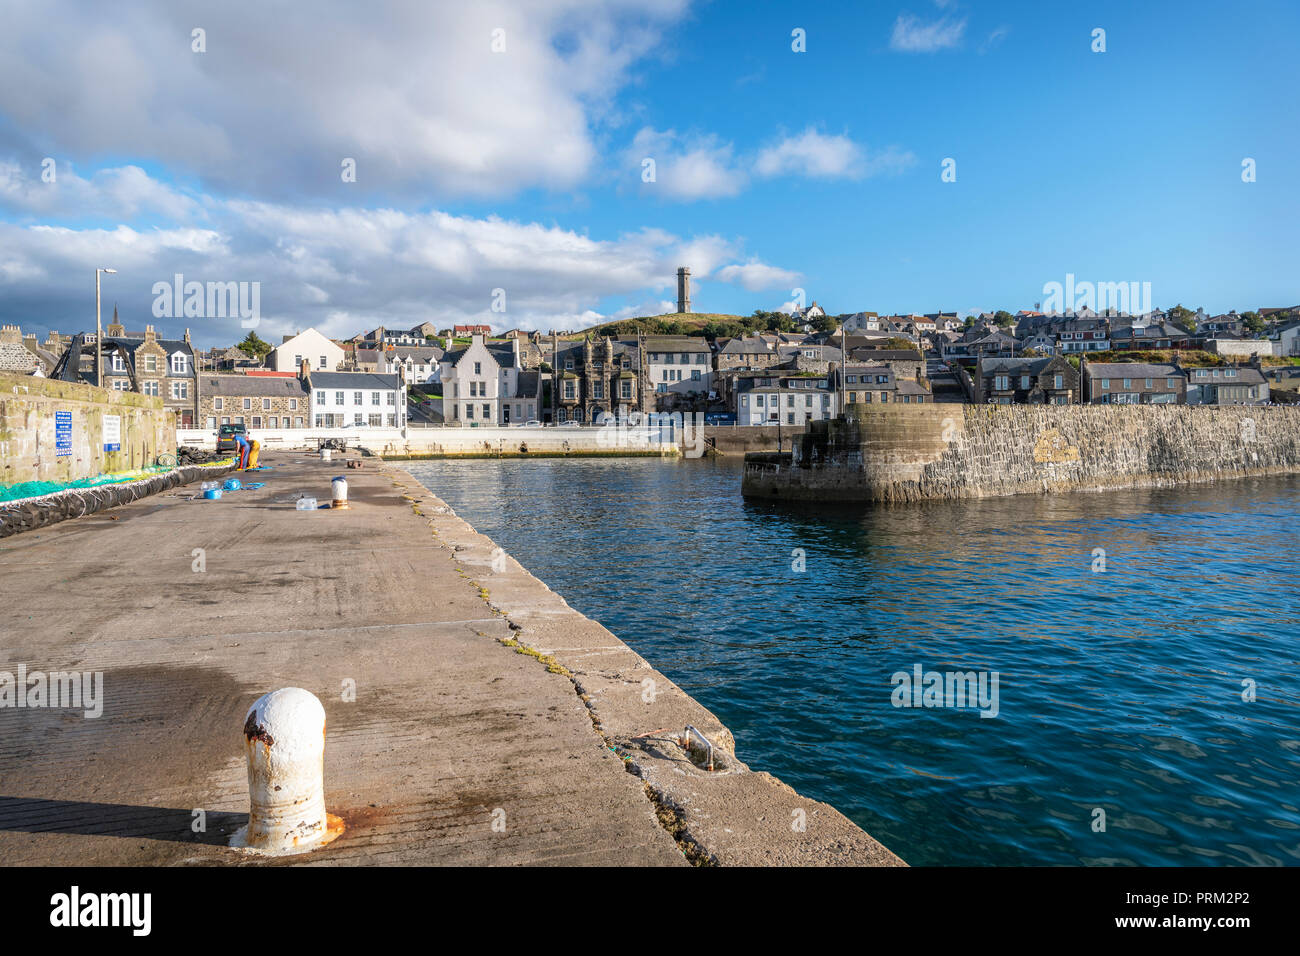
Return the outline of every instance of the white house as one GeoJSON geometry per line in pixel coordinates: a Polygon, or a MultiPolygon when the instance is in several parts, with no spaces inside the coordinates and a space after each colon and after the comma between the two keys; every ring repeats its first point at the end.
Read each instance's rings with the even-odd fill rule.
{"type": "Polygon", "coordinates": [[[314,329],[309,329],[296,335],[286,337],[280,346],[273,349],[268,358],[268,365],[278,371],[299,372],[303,361],[307,361],[313,371],[335,371],[343,364],[344,352],[340,346],[314,329]]]}
{"type": "Polygon", "coordinates": [[[713,387],[712,353],[707,341],[703,337],[681,336],[650,336],[645,339],[646,363],[649,387],[658,395],[670,393],[687,394],[693,392],[707,394],[713,387]]]}
{"type": "Polygon", "coordinates": [[[537,419],[541,410],[541,375],[535,371],[526,371],[521,368],[519,338],[513,338],[506,342],[487,343],[482,333],[475,333],[469,346],[443,353],[440,364],[440,376],[443,387],[443,422],[467,425],[510,425],[537,419]]]}
{"type": "Polygon", "coordinates": [[[406,386],[399,375],[383,375],[365,372],[326,372],[312,371],[306,378],[311,393],[312,423],[315,427],[335,428],[368,427],[405,427],[407,406],[406,386]]]}
{"type": "Polygon", "coordinates": [[[445,350],[437,346],[417,347],[407,347],[400,346],[377,352],[378,371],[385,374],[393,374],[404,373],[406,381],[410,383],[438,383],[441,379],[441,360],[445,350]]]}

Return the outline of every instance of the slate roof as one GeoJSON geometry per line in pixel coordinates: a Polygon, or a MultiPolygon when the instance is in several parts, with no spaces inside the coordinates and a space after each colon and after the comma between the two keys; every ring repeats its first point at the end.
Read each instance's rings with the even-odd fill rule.
{"type": "Polygon", "coordinates": [[[389,375],[361,372],[322,372],[311,372],[311,380],[313,388],[396,390],[402,386],[401,377],[395,374],[389,375]]]}
{"type": "Polygon", "coordinates": [[[215,375],[208,372],[199,376],[200,394],[204,396],[261,397],[303,397],[308,393],[302,381],[295,377],[231,374],[227,375],[215,375]]]}

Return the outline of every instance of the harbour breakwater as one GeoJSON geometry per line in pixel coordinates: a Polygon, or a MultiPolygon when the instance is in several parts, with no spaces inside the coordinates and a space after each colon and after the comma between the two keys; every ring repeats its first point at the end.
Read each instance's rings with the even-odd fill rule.
{"type": "Polygon", "coordinates": [[[1300,407],[1219,407],[1126,405],[1092,406],[854,405],[844,419],[813,423],[788,454],[760,453],[746,455],[742,490],[748,498],[890,502],[1172,485],[1239,477],[1300,473],[1300,407]]]}

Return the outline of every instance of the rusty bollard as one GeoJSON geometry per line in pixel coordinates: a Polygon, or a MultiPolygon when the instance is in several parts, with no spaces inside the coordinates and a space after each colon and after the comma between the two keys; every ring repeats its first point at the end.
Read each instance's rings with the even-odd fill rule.
{"type": "Polygon", "coordinates": [[[232,845],[269,854],[282,855],[308,852],[337,838],[343,830],[342,820],[326,812],[323,791],[323,764],[325,733],[325,711],[317,697],[304,689],[291,687],[268,693],[255,702],[248,712],[243,730],[247,764],[250,804],[249,823],[232,837],[232,845]]]}

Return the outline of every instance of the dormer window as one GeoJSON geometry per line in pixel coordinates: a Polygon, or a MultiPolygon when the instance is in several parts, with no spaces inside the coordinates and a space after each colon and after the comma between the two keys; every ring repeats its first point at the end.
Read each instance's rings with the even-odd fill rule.
{"type": "Polygon", "coordinates": [[[187,374],[188,370],[188,358],[184,353],[178,352],[171,355],[171,372],[174,374],[187,374]]]}

